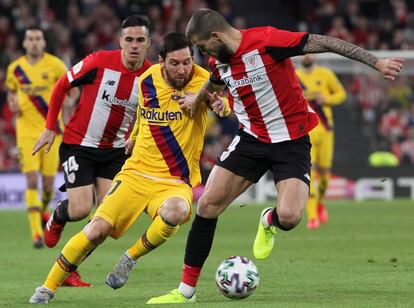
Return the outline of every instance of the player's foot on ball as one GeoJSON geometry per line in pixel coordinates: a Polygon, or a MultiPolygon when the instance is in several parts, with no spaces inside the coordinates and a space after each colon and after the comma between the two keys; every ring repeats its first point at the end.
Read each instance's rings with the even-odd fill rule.
{"type": "Polygon", "coordinates": [[[320,223],[325,224],[328,222],[328,212],[323,203],[319,203],[317,207],[317,211],[320,223]]]}
{"type": "Polygon", "coordinates": [[[80,276],[78,272],[76,271],[70,273],[69,277],[68,277],[62,282],[62,286],[75,287],[92,287],[93,285],[89,283],[82,281],[80,276]]]}
{"type": "Polygon", "coordinates": [[[314,230],[319,228],[320,227],[320,223],[318,219],[311,219],[308,221],[307,228],[310,230],[314,230]]]}
{"type": "Polygon", "coordinates": [[[33,247],[37,249],[43,248],[44,246],[44,242],[43,238],[39,235],[36,235],[33,240],[33,247]]]}
{"type": "Polygon", "coordinates": [[[45,210],[45,212],[43,212],[41,218],[42,222],[42,226],[43,230],[45,228],[47,223],[49,220],[51,215],[50,214],[48,210],[45,210]]]}
{"type": "Polygon", "coordinates": [[[106,284],[112,288],[115,289],[121,288],[128,280],[130,272],[134,268],[136,264],[136,260],[133,259],[128,256],[125,252],[121,257],[120,259],[113,269],[108,275],[106,279],[106,284]]]}
{"type": "Polygon", "coordinates": [[[44,238],[46,246],[50,248],[54,247],[59,241],[64,228],[64,224],[58,224],[53,218],[53,214],[48,221],[44,230],[44,238]]]}
{"type": "Polygon", "coordinates": [[[254,257],[258,260],[267,258],[270,254],[273,248],[274,244],[274,239],[277,232],[275,226],[271,226],[266,228],[265,227],[262,222],[262,218],[264,214],[274,208],[266,208],[261,213],[259,222],[258,229],[254,242],[253,249],[254,257]]]}
{"type": "Polygon", "coordinates": [[[48,289],[42,286],[37,288],[36,288],[35,292],[29,300],[29,303],[34,304],[48,304],[50,300],[54,298],[54,293],[48,289]]]}
{"type": "Polygon", "coordinates": [[[194,294],[191,298],[187,298],[178,291],[178,289],[175,289],[164,295],[158,297],[154,297],[147,301],[147,304],[178,304],[191,303],[195,303],[196,301],[196,294],[194,294]]]}

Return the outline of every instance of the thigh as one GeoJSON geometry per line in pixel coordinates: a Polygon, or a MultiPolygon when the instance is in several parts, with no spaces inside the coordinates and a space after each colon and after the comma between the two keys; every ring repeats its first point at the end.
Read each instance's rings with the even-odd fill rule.
{"type": "Polygon", "coordinates": [[[128,157],[125,153],[125,149],[124,148],[120,149],[116,149],[104,150],[100,155],[99,163],[96,170],[96,177],[112,180],[118,173],[121,169],[125,162],[128,157]]]}
{"type": "Polygon", "coordinates": [[[309,186],[311,170],[311,163],[310,152],[311,146],[309,136],[306,135],[300,138],[279,143],[272,145],[273,149],[271,152],[269,159],[272,161],[270,169],[273,175],[275,183],[288,179],[295,178],[301,180],[309,186]]]}
{"type": "Polygon", "coordinates": [[[222,153],[221,157],[217,160],[216,165],[229,171],[229,174],[236,175],[255,183],[258,182],[263,175],[268,169],[268,164],[266,158],[269,144],[265,144],[256,140],[252,137],[246,135],[246,133],[241,133],[241,135],[237,135],[229,146],[227,150],[222,153]]]}
{"type": "Polygon", "coordinates": [[[226,208],[234,200],[250,186],[253,182],[226,169],[216,165],[211,172],[207,181],[205,189],[199,201],[197,211],[198,214],[206,218],[214,218],[219,216],[226,208]]]}
{"type": "Polygon", "coordinates": [[[320,154],[320,158],[318,164],[319,168],[326,168],[328,169],[332,167],[333,156],[334,148],[334,135],[333,131],[327,131],[323,134],[324,136],[323,140],[321,144],[320,154]]]}
{"type": "Polygon", "coordinates": [[[17,141],[18,157],[20,168],[22,173],[26,173],[34,171],[40,171],[40,166],[41,158],[42,154],[38,153],[32,157],[31,152],[36,141],[36,138],[32,138],[28,137],[29,138],[18,138],[17,141]]]}
{"type": "Polygon", "coordinates": [[[55,140],[49,152],[47,154],[43,148],[40,153],[41,155],[41,161],[40,168],[41,174],[45,176],[54,177],[57,173],[59,165],[59,149],[61,142],[62,138],[60,135],[56,136],[55,140]]]}
{"type": "Polygon", "coordinates": [[[97,179],[96,177],[95,188],[95,189],[97,197],[97,204],[99,205],[102,201],[110,189],[112,185],[112,180],[110,179],[102,178],[98,177],[97,179]]]}
{"type": "Polygon", "coordinates": [[[76,145],[66,144],[62,142],[59,149],[60,161],[61,161],[64,173],[65,184],[66,188],[72,188],[90,185],[95,183],[95,157],[84,147],[76,145]]]}
{"type": "Polygon", "coordinates": [[[184,183],[171,183],[164,181],[155,181],[152,180],[154,189],[146,210],[151,219],[155,219],[158,214],[159,210],[168,199],[175,197],[182,199],[187,203],[189,209],[189,213],[188,217],[182,224],[186,223],[190,219],[192,211],[192,207],[193,197],[192,190],[190,186],[184,183]]]}
{"type": "Polygon", "coordinates": [[[150,186],[145,178],[133,174],[127,170],[120,173],[113,180],[112,186],[95,213],[95,216],[102,218],[113,226],[113,230],[111,236],[114,238],[119,238],[125,233],[136,220],[139,215],[146,210],[150,196],[150,186]]]}

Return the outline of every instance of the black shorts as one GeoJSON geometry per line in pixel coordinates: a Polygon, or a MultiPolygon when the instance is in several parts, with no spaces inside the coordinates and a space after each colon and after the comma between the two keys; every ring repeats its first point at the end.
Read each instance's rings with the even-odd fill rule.
{"type": "Polygon", "coordinates": [[[234,139],[228,148],[217,160],[216,165],[224,168],[255,183],[269,170],[272,172],[275,183],[290,178],[297,178],[303,181],[309,186],[310,180],[311,165],[310,154],[311,145],[309,136],[307,135],[294,140],[290,140],[278,143],[265,143],[260,141],[243,131],[239,131],[238,135],[234,139]]]}
{"type": "Polygon", "coordinates": [[[59,149],[60,160],[64,171],[65,184],[66,188],[71,188],[83,186],[95,183],[95,178],[103,178],[112,180],[121,169],[125,161],[128,157],[125,153],[125,148],[105,149],[93,148],[79,145],[67,144],[62,142],[59,149]]]}

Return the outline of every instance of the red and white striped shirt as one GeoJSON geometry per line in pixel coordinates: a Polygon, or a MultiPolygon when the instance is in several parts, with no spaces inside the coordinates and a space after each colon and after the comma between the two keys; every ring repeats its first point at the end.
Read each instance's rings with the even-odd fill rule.
{"type": "Polygon", "coordinates": [[[306,100],[302,95],[302,91],[292,63],[289,58],[303,53],[303,47],[307,41],[308,34],[303,32],[292,32],[280,30],[269,26],[241,30],[242,36],[241,44],[236,52],[232,56],[229,64],[219,62],[215,57],[210,57],[209,64],[212,69],[211,82],[216,83],[223,83],[228,87],[230,96],[230,105],[237,117],[243,130],[259,140],[268,143],[276,143],[301,137],[307,134],[318,122],[317,116],[309,106],[306,100]]]}
{"type": "Polygon", "coordinates": [[[57,83],[52,95],[46,125],[47,129],[53,129],[65,95],[71,87],[83,86],[79,103],[70,121],[64,130],[63,143],[73,144],[97,148],[120,148],[124,147],[126,135],[136,112],[138,101],[138,78],[151,64],[147,59],[137,71],[129,71],[121,62],[121,50],[113,50],[111,51],[99,51],[89,55],[70,69],[57,83]]]}

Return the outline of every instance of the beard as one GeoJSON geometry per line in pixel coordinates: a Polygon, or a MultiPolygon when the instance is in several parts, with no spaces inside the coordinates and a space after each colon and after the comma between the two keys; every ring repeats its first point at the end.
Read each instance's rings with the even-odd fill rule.
{"type": "Polygon", "coordinates": [[[217,51],[217,57],[216,55],[217,60],[218,60],[222,63],[230,63],[230,61],[232,54],[224,44],[222,45],[221,45],[217,51]]]}
{"type": "Polygon", "coordinates": [[[176,89],[181,90],[186,86],[191,79],[192,74],[193,76],[193,70],[195,69],[192,69],[189,75],[185,76],[185,78],[181,80],[174,79],[174,78],[165,68],[165,74],[169,84],[176,89]]]}

